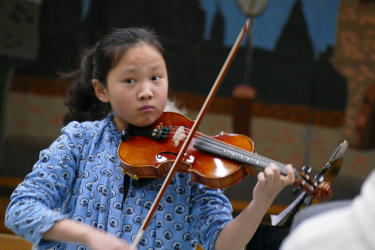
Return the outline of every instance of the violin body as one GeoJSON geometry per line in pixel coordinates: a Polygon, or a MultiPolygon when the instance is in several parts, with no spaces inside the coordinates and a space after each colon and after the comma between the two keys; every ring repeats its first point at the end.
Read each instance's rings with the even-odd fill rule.
{"type": "MultiPolygon", "coordinates": [[[[147,129],[153,130],[162,127],[167,127],[171,128],[170,132],[167,137],[159,141],[149,137],[136,135],[131,135],[121,143],[118,150],[118,154],[125,172],[133,178],[163,178],[169,171],[180,149],[183,142],[183,138],[176,143],[176,131],[180,128],[184,128],[183,133],[187,134],[186,130],[192,127],[193,121],[179,114],[171,112],[164,112],[160,118],[151,126],[147,129]]],[[[224,188],[232,186],[241,181],[245,176],[254,174],[255,169],[247,164],[243,164],[224,158],[224,157],[205,152],[194,147],[194,146],[201,136],[208,137],[198,133],[192,140],[181,161],[177,167],[177,171],[191,174],[192,180],[211,188],[224,188]]],[[[254,143],[249,137],[242,135],[226,133],[223,132],[219,134],[209,138],[215,141],[219,141],[250,152],[254,152],[254,143]]]]}

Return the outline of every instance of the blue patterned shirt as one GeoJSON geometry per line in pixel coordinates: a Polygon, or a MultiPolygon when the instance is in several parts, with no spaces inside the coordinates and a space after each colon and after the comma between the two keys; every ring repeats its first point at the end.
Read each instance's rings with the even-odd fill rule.
{"type": "MultiPolygon", "coordinates": [[[[64,218],[69,218],[78,222],[87,224],[117,236],[131,243],[134,239],[156,196],[162,184],[162,180],[154,179],[143,181],[130,180],[128,192],[124,195],[124,177],[117,153],[117,149],[121,141],[121,135],[112,122],[114,116],[111,114],[106,118],[100,121],[88,122],[72,122],[62,129],[62,135],[53,142],[50,147],[40,152],[39,159],[34,166],[33,170],[15,190],[11,196],[11,201],[6,212],[6,225],[17,234],[25,238],[41,249],[89,249],[87,245],[80,243],[55,242],[42,239],[42,234],[48,230],[58,221],[64,218]]],[[[183,173],[177,173],[173,178],[139,244],[139,249],[193,249],[198,242],[204,249],[213,249],[217,236],[224,226],[232,220],[232,207],[220,189],[209,189],[200,184],[192,183],[190,175],[183,173]]]]}

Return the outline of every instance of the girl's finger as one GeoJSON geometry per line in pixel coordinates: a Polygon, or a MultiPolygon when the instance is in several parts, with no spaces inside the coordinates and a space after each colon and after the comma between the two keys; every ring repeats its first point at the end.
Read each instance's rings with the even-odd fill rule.
{"type": "Polygon", "coordinates": [[[280,180],[280,173],[279,169],[276,165],[272,163],[271,165],[270,163],[270,166],[273,172],[274,183],[279,182],[280,180]]]}
{"type": "Polygon", "coordinates": [[[259,172],[257,176],[258,182],[262,184],[263,183],[265,183],[265,178],[266,180],[265,174],[263,172],[259,172]]]}
{"type": "Polygon", "coordinates": [[[295,182],[295,177],[294,170],[291,164],[287,164],[286,166],[287,176],[284,176],[284,180],[285,184],[290,184],[295,182]]]}
{"type": "Polygon", "coordinates": [[[266,178],[266,182],[272,184],[275,182],[275,175],[274,170],[272,165],[267,167],[266,168],[264,171],[266,178]]]}

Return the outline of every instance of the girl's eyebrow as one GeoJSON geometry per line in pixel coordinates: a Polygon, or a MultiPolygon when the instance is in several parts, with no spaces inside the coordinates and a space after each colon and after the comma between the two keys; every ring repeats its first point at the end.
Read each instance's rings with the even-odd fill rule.
{"type": "Polygon", "coordinates": [[[126,68],[121,71],[124,73],[133,73],[137,71],[135,67],[130,67],[132,68],[126,68]]]}
{"type": "MultiPolygon", "coordinates": [[[[128,73],[133,73],[137,71],[137,68],[135,67],[128,67],[130,68],[126,68],[122,70],[123,72],[128,73]]],[[[151,70],[155,70],[163,68],[161,64],[157,64],[155,65],[150,68],[151,70]]]]}
{"type": "Polygon", "coordinates": [[[163,68],[162,65],[158,64],[153,66],[152,65],[151,70],[157,70],[163,68]]]}
{"type": "MultiPolygon", "coordinates": [[[[123,74],[134,74],[138,72],[138,71],[137,67],[128,67],[130,68],[125,68],[120,72],[123,74]]],[[[161,64],[158,64],[151,66],[149,70],[152,71],[157,71],[163,69],[163,66],[161,64]]]]}

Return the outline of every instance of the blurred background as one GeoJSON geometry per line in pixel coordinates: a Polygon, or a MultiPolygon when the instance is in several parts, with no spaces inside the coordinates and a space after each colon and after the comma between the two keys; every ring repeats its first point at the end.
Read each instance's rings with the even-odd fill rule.
{"type": "MultiPolygon", "coordinates": [[[[251,26],[200,128],[205,134],[214,135],[221,131],[245,134],[254,141],[256,153],[284,163],[291,163],[298,169],[303,165],[310,165],[316,173],[322,168],[340,142],[346,139],[350,144],[339,173],[333,184],[334,200],[351,199],[357,194],[363,181],[374,167],[375,157],[375,3],[371,0],[242,0],[140,0],[136,1],[118,0],[0,0],[0,84],[1,88],[0,155],[1,212],[7,204],[7,198],[17,183],[31,170],[40,150],[48,146],[60,133],[62,117],[66,111],[64,97],[70,83],[58,78],[58,72],[70,72],[78,67],[80,53],[91,46],[106,33],[117,27],[145,26],[153,28],[161,37],[166,48],[170,82],[170,95],[191,119],[195,118],[247,16],[252,16],[251,26]]],[[[244,181],[226,191],[237,213],[250,199],[256,177],[247,177],[244,181]]],[[[290,193],[290,189],[285,189],[274,204],[284,207],[295,198],[290,193]]]]}

